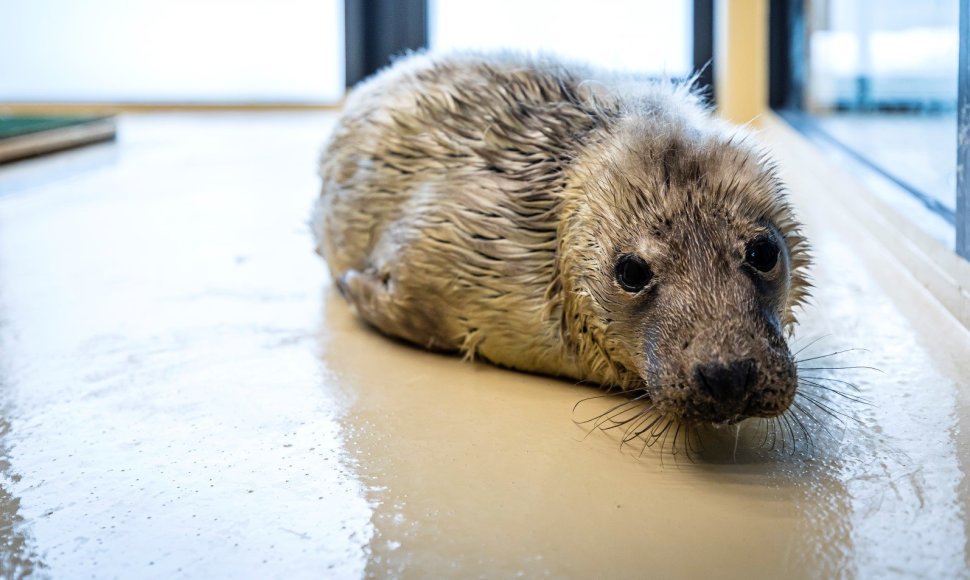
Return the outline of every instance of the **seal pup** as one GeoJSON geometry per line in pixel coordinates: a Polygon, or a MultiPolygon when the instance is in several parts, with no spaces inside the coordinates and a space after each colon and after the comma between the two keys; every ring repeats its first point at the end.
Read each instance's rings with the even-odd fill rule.
{"type": "Polygon", "coordinates": [[[785,339],[796,319],[793,311],[807,295],[807,246],[771,160],[738,130],[713,117],[687,82],[642,82],[549,58],[464,53],[441,56],[419,54],[404,58],[354,88],[320,160],[322,188],[313,219],[318,246],[340,291],[359,317],[382,332],[430,349],[457,352],[513,369],[566,377],[643,394],[653,413],[688,423],[733,423],[748,417],[774,417],[788,410],[797,386],[796,368],[785,339]]]}

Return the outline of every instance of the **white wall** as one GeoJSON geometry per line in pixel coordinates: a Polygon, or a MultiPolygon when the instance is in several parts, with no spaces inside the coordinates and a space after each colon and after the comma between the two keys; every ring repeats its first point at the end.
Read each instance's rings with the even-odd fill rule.
{"type": "Polygon", "coordinates": [[[0,101],[181,102],[325,102],[337,100],[343,93],[343,0],[0,0],[0,101]]]}
{"type": "Polygon", "coordinates": [[[692,66],[692,1],[686,0],[430,0],[430,46],[434,49],[472,48],[477,49],[511,48],[529,51],[541,50],[607,67],[641,73],[683,75],[688,73],[692,66]]]}

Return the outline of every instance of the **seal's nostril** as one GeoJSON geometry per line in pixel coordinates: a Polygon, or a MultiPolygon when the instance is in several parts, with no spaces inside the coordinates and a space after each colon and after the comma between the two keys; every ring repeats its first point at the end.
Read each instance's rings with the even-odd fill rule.
{"type": "Polygon", "coordinates": [[[735,360],[726,365],[719,362],[714,362],[695,365],[694,370],[694,382],[696,387],[709,394],[716,400],[723,402],[738,401],[744,398],[749,387],[757,381],[757,363],[752,359],[735,360]]]}

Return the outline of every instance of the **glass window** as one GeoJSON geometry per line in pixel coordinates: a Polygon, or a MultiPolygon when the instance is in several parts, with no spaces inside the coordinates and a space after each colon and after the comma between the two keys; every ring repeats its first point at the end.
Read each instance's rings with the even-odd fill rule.
{"type": "Polygon", "coordinates": [[[956,116],[959,44],[958,22],[959,0],[817,0],[806,3],[807,53],[808,63],[805,84],[805,106],[822,130],[909,191],[923,197],[925,205],[952,224],[956,205],[956,116]]]}
{"type": "Polygon", "coordinates": [[[594,3],[563,0],[491,0],[487,2],[470,2],[466,0],[430,0],[429,44],[432,49],[513,49],[534,52],[541,51],[620,70],[657,75],[685,76],[692,71],[692,0],[600,0],[594,3]]]}
{"type": "Polygon", "coordinates": [[[343,94],[343,2],[339,0],[168,0],[164,1],[88,0],[73,3],[60,0],[0,0],[4,23],[0,43],[0,101],[109,102],[334,102],[343,94]]]}

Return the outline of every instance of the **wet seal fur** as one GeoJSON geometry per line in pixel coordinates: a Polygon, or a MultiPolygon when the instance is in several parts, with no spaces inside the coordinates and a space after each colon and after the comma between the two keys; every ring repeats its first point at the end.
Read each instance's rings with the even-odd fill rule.
{"type": "Polygon", "coordinates": [[[601,71],[515,55],[408,56],[354,88],[321,159],[322,192],[313,217],[319,247],[342,294],[361,318],[382,332],[431,349],[457,352],[514,369],[566,377],[646,394],[654,412],[686,422],[732,423],[747,417],[779,416],[792,404],[797,384],[796,368],[785,339],[795,322],[794,310],[807,295],[808,248],[770,158],[738,130],[713,117],[687,83],[633,81],[601,71]]]}

